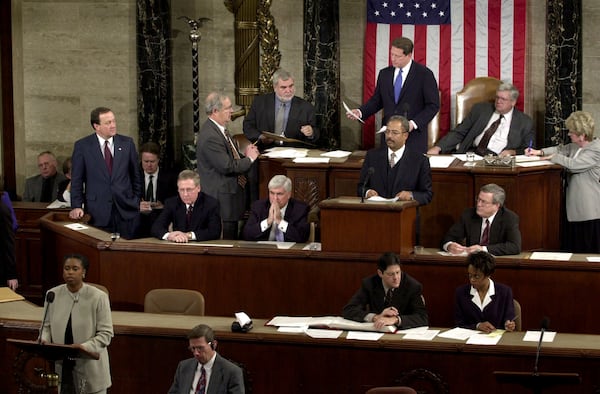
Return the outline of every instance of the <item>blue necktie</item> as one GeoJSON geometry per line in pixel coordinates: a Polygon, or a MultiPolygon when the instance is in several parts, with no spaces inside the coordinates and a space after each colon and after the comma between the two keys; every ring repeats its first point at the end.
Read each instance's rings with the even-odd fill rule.
{"type": "Polygon", "coordinates": [[[400,68],[395,80],[394,83],[395,102],[398,103],[402,87],[402,69],[400,68]]]}

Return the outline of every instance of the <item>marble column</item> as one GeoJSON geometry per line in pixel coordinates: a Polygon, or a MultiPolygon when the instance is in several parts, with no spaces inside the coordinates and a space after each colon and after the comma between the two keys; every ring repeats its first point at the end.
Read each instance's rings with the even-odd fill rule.
{"type": "Polygon", "coordinates": [[[540,146],[549,146],[569,142],[564,124],[564,120],[573,112],[582,109],[582,57],[581,26],[582,22],[581,7],[581,0],[566,1],[558,0],[547,0],[547,17],[546,30],[547,34],[546,47],[546,101],[544,141],[540,146]]]}
{"type": "Polygon", "coordinates": [[[304,0],[304,97],[315,106],[317,124],[321,134],[318,145],[322,147],[331,148],[340,147],[340,104],[339,25],[339,0],[304,0]]]}
{"type": "Polygon", "coordinates": [[[137,0],[137,62],[138,96],[137,100],[139,136],[139,144],[152,140],[161,146],[161,162],[167,165],[174,162],[173,131],[172,74],[172,61],[170,42],[170,2],[158,0],[137,0]]]}

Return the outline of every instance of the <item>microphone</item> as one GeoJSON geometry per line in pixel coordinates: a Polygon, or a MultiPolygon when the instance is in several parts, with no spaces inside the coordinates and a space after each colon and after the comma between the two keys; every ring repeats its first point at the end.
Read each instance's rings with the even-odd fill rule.
{"type": "Polygon", "coordinates": [[[543,337],[545,330],[548,328],[549,324],[549,318],[545,316],[542,320],[540,326],[541,324],[540,336],[537,348],[533,374],[536,376],[538,375],[538,363],[543,337]]]}
{"type": "Polygon", "coordinates": [[[55,297],[55,293],[52,291],[48,291],[46,295],[46,306],[41,326],[39,331],[38,344],[41,344],[42,338],[42,333],[45,322],[47,317],[48,309],[49,304],[50,304],[54,301],[55,297]]]}
{"type": "Polygon", "coordinates": [[[375,171],[374,167],[369,167],[366,175],[365,180],[362,185],[361,196],[361,203],[364,203],[364,198],[366,185],[370,179],[370,178],[374,173],[375,171]]]}

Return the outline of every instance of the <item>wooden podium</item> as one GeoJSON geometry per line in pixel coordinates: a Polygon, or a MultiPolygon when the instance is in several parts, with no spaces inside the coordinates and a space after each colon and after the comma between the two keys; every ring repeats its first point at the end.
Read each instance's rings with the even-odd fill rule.
{"type": "Polygon", "coordinates": [[[535,394],[541,394],[544,389],[562,385],[577,385],[581,383],[581,376],[577,373],[537,373],[527,372],[505,371],[494,371],[494,374],[498,382],[503,383],[516,384],[524,387],[530,390],[535,394]]]}
{"type": "Polygon", "coordinates": [[[390,251],[406,255],[412,251],[416,237],[416,208],[419,204],[415,201],[401,202],[383,202],[361,201],[360,197],[340,197],[321,201],[319,204],[320,212],[321,242],[323,251],[379,253],[390,251]]]}

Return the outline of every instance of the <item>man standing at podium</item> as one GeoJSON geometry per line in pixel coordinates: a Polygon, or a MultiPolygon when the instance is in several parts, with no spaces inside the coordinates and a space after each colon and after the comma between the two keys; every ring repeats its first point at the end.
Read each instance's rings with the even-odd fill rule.
{"type": "Polygon", "coordinates": [[[402,271],[400,261],[397,255],[391,252],[386,252],[379,258],[377,274],[363,279],[361,287],[343,309],[343,318],[360,322],[373,322],[376,329],[392,325],[403,329],[428,325],[428,316],[422,293],[422,285],[409,275],[402,271]]]}
{"type": "Polygon", "coordinates": [[[415,200],[421,205],[428,204],[432,198],[432,188],[431,171],[428,158],[422,154],[411,150],[405,144],[410,134],[408,121],[405,117],[394,115],[389,119],[385,133],[386,146],[369,150],[362,167],[358,188],[358,196],[369,198],[376,196],[387,198],[397,198],[401,201],[408,201],[415,200]]]}

